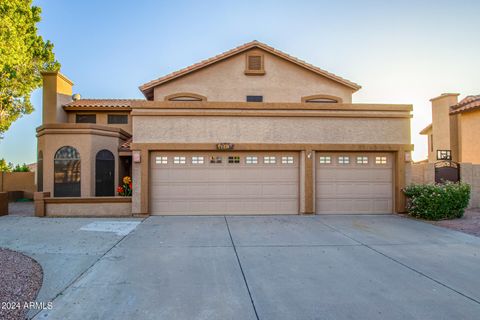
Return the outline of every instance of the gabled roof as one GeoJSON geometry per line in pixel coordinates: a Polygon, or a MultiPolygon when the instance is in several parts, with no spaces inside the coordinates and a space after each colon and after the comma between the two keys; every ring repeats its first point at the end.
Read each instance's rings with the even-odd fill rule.
{"type": "Polygon", "coordinates": [[[463,99],[458,103],[457,104],[450,107],[450,114],[455,114],[464,112],[468,111],[472,111],[480,108],[480,95],[470,95],[463,99]]]}
{"type": "Polygon", "coordinates": [[[349,87],[355,91],[359,90],[361,86],[355,83],[340,77],[317,67],[304,61],[290,55],[258,41],[254,40],[208,59],[202,61],[164,76],[141,85],[139,88],[148,100],[153,98],[153,88],[164,83],[180,77],[208,66],[233,56],[254,48],[258,48],[284,59],[320,75],[349,87]]]}
{"type": "Polygon", "coordinates": [[[80,100],[75,100],[62,106],[66,110],[79,109],[93,109],[114,108],[119,108],[127,110],[131,108],[132,102],[137,101],[143,101],[143,99],[78,99],[80,100]]]}

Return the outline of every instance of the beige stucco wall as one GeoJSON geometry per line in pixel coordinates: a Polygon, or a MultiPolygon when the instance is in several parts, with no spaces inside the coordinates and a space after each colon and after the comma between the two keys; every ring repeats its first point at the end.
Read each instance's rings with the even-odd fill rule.
{"type": "Polygon", "coordinates": [[[432,105],[432,123],[433,145],[433,152],[429,151],[429,162],[436,162],[436,156],[437,150],[452,150],[452,156],[456,161],[457,153],[457,132],[456,134],[457,127],[456,118],[450,116],[450,106],[455,105],[458,101],[458,94],[446,93],[430,100],[432,105]]]}
{"type": "Polygon", "coordinates": [[[476,164],[480,164],[480,109],[475,111],[467,112],[462,113],[459,119],[460,125],[459,124],[460,129],[461,145],[460,149],[461,159],[462,162],[467,162],[476,164]]]}
{"type": "Polygon", "coordinates": [[[95,158],[98,151],[106,149],[112,152],[115,157],[115,181],[118,181],[118,146],[123,141],[116,137],[105,136],[94,134],[81,134],[72,130],[71,133],[53,133],[42,135],[38,138],[37,151],[37,155],[41,150],[43,153],[43,161],[44,165],[43,178],[43,192],[50,192],[53,197],[54,193],[54,156],[58,149],[64,146],[71,146],[77,149],[80,154],[81,160],[81,197],[95,196],[95,158]]]}
{"type": "Polygon", "coordinates": [[[207,97],[208,101],[245,101],[247,95],[262,95],[265,102],[301,102],[302,96],[308,96],[318,94],[332,95],[342,98],[344,103],[351,103],[351,97],[354,90],[303,68],[264,51],[264,62],[266,74],[262,76],[250,76],[244,75],[247,51],[202,69],[159,86],[154,89],[154,100],[163,101],[165,96],[176,93],[187,92],[199,94],[207,97]]]}
{"type": "Polygon", "coordinates": [[[467,183],[471,185],[471,197],[469,206],[472,208],[480,208],[480,165],[476,164],[466,163],[461,163],[460,168],[461,181],[467,183]]]}
{"type": "Polygon", "coordinates": [[[431,163],[436,161],[436,155],[434,151],[434,146],[432,146],[432,143],[434,143],[434,141],[432,141],[432,133],[433,131],[431,127],[429,130],[428,130],[424,133],[423,134],[427,136],[428,146],[427,144],[428,152],[428,162],[432,162],[431,163]]]}
{"type": "Polygon", "coordinates": [[[67,116],[65,111],[63,110],[62,105],[71,101],[73,83],[63,75],[58,72],[42,72],[43,84],[43,92],[42,123],[62,123],[67,121],[67,116]]]}
{"type": "Polygon", "coordinates": [[[96,124],[103,125],[114,128],[118,128],[123,130],[129,133],[132,133],[132,120],[129,112],[116,112],[94,111],[84,111],[80,112],[70,111],[68,113],[68,123],[76,123],[76,114],[96,114],[96,124]],[[128,115],[128,124],[108,124],[108,114],[117,115],[128,115]]]}
{"type": "Polygon", "coordinates": [[[414,184],[423,184],[434,183],[435,178],[434,167],[434,163],[412,163],[407,166],[409,173],[408,178],[405,185],[414,184]]]}
{"type": "Polygon", "coordinates": [[[26,196],[33,197],[33,192],[37,191],[36,190],[35,181],[35,172],[0,172],[0,192],[19,191],[23,191],[27,193],[26,196]]]}
{"type": "Polygon", "coordinates": [[[133,118],[134,142],[139,143],[149,142],[154,143],[200,143],[204,142],[261,143],[311,143],[352,144],[356,143],[363,144],[410,144],[410,118],[344,118],[322,117],[256,117],[194,116],[190,117],[180,116],[163,117],[159,116],[142,116],[133,118]]]}
{"type": "Polygon", "coordinates": [[[86,216],[105,217],[128,216],[132,216],[132,207],[131,203],[125,202],[119,203],[45,203],[45,212],[46,216],[59,216],[63,217],[74,216],[86,216]]]}

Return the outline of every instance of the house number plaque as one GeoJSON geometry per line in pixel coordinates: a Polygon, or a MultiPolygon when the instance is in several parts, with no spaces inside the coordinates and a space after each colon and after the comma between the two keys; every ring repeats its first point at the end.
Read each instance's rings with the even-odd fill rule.
{"type": "Polygon", "coordinates": [[[218,143],[216,146],[217,150],[233,150],[234,148],[234,144],[230,143],[218,143]]]}

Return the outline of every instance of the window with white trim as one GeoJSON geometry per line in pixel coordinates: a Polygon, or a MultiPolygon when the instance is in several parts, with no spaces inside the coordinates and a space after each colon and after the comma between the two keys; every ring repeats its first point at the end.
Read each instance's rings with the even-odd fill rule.
{"type": "Polygon", "coordinates": [[[202,156],[192,156],[192,164],[204,164],[204,157],[202,156]]]}
{"type": "Polygon", "coordinates": [[[256,156],[247,156],[245,159],[245,163],[248,164],[257,164],[258,162],[258,157],[256,156]]]}
{"type": "Polygon", "coordinates": [[[387,164],[387,157],[385,156],[377,156],[375,159],[375,164],[387,164]]]}
{"type": "Polygon", "coordinates": [[[240,157],[238,156],[229,156],[228,159],[228,163],[231,164],[235,164],[240,163],[240,157]]]}
{"type": "Polygon", "coordinates": [[[275,164],[276,162],[276,157],[274,156],[265,156],[264,159],[264,164],[275,164]]]}
{"type": "Polygon", "coordinates": [[[347,156],[339,156],[338,159],[338,163],[341,164],[349,164],[350,162],[350,158],[347,156]]]}
{"type": "Polygon", "coordinates": [[[155,159],[155,163],[158,164],[167,164],[168,162],[168,157],[166,156],[157,156],[155,159]]]}
{"type": "Polygon", "coordinates": [[[294,163],[294,159],[293,156],[282,156],[282,164],[292,164],[294,163]]]}
{"type": "Polygon", "coordinates": [[[356,159],[356,163],[359,164],[368,164],[368,157],[366,156],[357,156],[356,159]]]}
{"type": "Polygon", "coordinates": [[[322,164],[331,164],[331,156],[320,156],[319,159],[319,163],[322,164]]]}
{"type": "Polygon", "coordinates": [[[184,156],[175,156],[174,159],[174,164],[186,164],[186,157],[184,156]]]}
{"type": "Polygon", "coordinates": [[[222,162],[222,157],[218,156],[211,156],[210,159],[210,163],[213,164],[221,164],[222,162]]]}

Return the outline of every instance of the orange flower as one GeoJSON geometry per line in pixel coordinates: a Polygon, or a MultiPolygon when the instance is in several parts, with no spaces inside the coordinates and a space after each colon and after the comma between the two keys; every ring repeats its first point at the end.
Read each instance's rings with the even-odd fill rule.
{"type": "Polygon", "coordinates": [[[124,191],[123,187],[121,186],[120,185],[117,189],[117,193],[122,194],[124,191]]]}
{"type": "Polygon", "coordinates": [[[127,176],[126,175],[123,179],[123,183],[128,185],[128,184],[132,182],[132,181],[131,177],[127,176]]]}

